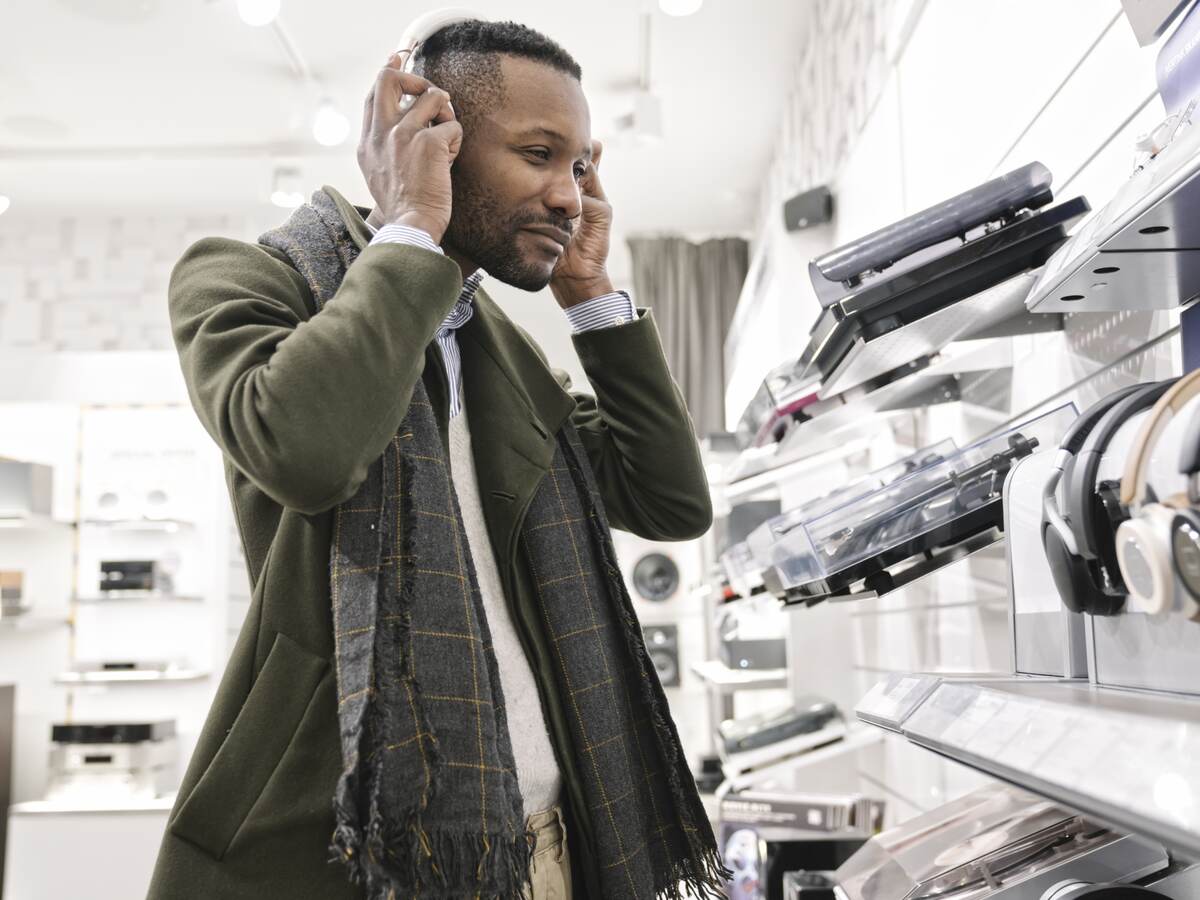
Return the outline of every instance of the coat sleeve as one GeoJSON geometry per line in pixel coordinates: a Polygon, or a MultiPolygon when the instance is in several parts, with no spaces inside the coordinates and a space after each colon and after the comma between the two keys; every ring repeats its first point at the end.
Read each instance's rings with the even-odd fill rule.
{"type": "MultiPolygon", "coordinates": [[[[572,392],[576,402],[572,417],[597,478],[611,525],[651,540],[683,540],[699,537],[712,523],[711,496],[693,425],[681,393],[671,376],[652,314],[643,309],[636,320],[628,324],[574,334],[574,344],[594,394],[572,392]]],[[[570,378],[565,372],[554,370],[561,385],[570,391],[570,378]]]]}
{"type": "Polygon", "coordinates": [[[455,262],[423,249],[397,244],[368,246],[350,267],[337,293],[317,316],[306,281],[279,253],[264,246],[221,238],[205,238],[188,249],[172,271],[168,298],[171,326],[189,396],[201,422],[233,464],[277,503],[307,514],[322,512],[353,495],[398,428],[424,367],[425,348],[461,290],[461,275],[455,262]]]}

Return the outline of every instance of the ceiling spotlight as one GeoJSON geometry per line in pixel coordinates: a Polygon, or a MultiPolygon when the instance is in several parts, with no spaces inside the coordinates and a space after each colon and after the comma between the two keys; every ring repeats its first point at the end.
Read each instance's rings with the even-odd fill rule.
{"type": "Polygon", "coordinates": [[[691,15],[699,11],[703,4],[703,0],[659,0],[659,6],[662,12],[668,15],[679,17],[691,15]]]}
{"type": "Polygon", "coordinates": [[[301,174],[298,168],[281,166],[274,170],[272,181],[271,202],[278,207],[291,209],[299,206],[304,203],[305,197],[302,189],[301,174]]]}
{"type": "Polygon", "coordinates": [[[265,26],[274,21],[280,10],[280,0],[237,0],[237,7],[239,15],[246,24],[255,27],[265,26]]]}
{"type": "Polygon", "coordinates": [[[332,101],[326,98],[321,101],[315,114],[312,127],[315,140],[323,146],[338,146],[346,140],[350,130],[349,120],[340,112],[332,101]]]}
{"type": "Polygon", "coordinates": [[[7,196],[0,194],[0,214],[2,214],[9,208],[10,204],[10,200],[7,196]]]}

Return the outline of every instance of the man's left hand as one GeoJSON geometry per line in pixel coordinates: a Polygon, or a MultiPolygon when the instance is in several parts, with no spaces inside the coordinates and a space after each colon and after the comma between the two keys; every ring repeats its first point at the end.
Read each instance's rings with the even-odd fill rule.
{"type": "Polygon", "coordinates": [[[610,244],[612,209],[601,185],[598,170],[603,147],[600,141],[592,141],[593,157],[580,183],[582,206],[582,214],[571,241],[556,266],[549,286],[559,306],[566,308],[612,292],[613,288],[606,267],[610,244]]]}

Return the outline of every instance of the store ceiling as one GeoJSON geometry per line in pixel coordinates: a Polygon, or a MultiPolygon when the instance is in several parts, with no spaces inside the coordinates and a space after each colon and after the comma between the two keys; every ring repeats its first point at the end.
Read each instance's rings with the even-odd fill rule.
{"type": "MultiPolygon", "coordinates": [[[[37,4],[8,4],[0,31],[0,192],[13,198],[9,216],[70,211],[114,213],[124,210],[267,213],[271,171],[280,162],[299,163],[307,186],[328,182],[367,204],[353,155],[362,101],[376,72],[409,20],[433,3],[344,0],[338,3],[284,0],[281,20],[320,86],[306,85],[295,73],[273,30],[243,25],[233,0],[50,0],[37,4]],[[352,121],[352,137],[340,148],[320,148],[311,137],[310,120],[320,90],[330,96],[352,121]]],[[[708,0],[699,14],[682,19],[653,15],[652,84],[664,103],[666,138],[651,148],[610,140],[603,171],[621,231],[731,231],[751,227],[761,176],[769,164],[799,28],[812,0],[708,0]]],[[[582,65],[596,136],[612,138],[614,118],[630,109],[638,72],[639,12],[657,6],[642,0],[611,0],[603,5],[565,0],[483,0],[475,5],[486,16],[518,20],[549,33],[575,55],[582,65]]]]}

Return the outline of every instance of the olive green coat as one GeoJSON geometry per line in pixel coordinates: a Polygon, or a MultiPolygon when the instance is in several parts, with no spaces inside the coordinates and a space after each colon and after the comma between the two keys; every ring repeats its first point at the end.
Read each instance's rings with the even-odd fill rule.
{"type": "MultiPolygon", "coordinates": [[[[253,601],[171,812],[150,890],[152,900],[216,900],[222,898],[321,900],[362,897],[327,851],[334,826],[332,798],[340,767],[328,569],[332,508],[350,497],[397,430],[417,379],[423,377],[446,439],[447,382],[432,338],[461,291],[461,272],[453,261],[421,248],[392,244],[371,246],[362,213],[331,190],[361,252],[331,304],[317,317],[306,281],[276,250],[217,237],[190,247],[173,271],[169,294],[172,328],[191,402],[225,456],[227,479],[253,585],[253,601]]],[[[567,375],[549,368],[541,350],[480,290],[471,322],[458,332],[465,397],[484,515],[515,624],[532,665],[561,771],[578,898],[595,897],[587,823],[575,814],[582,801],[577,756],[570,742],[536,609],[530,574],[518,556],[516,539],[527,505],[551,461],[555,432],[568,417],[576,424],[597,477],[612,525],[655,540],[687,539],[703,533],[712,521],[709,494],[690,418],[667,366],[652,315],[642,310],[634,322],[577,335],[573,341],[596,396],[569,393],[567,375]]]]}

